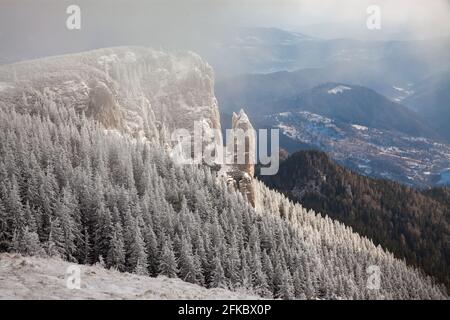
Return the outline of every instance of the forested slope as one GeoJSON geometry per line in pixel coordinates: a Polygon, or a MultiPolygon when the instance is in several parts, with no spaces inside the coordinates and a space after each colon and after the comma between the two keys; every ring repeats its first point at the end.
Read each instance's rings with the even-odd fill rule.
{"type": "Polygon", "coordinates": [[[338,222],[317,215],[289,202],[284,196],[257,184],[257,212],[239,194],[228,190],[224,181],[219,181],[207,166],[177,166],[158,144],[137,140],[105,128],[70,109],[59,108],[53,104],[41,106],[37,115],[20,114],[12,110],[0,110],[0,250],[17,252],[27,255],[49,255],[84,264],[103,263],[108,267],[143,275],[176,277],[205,287],[244,288],[264,297],[295,298],[399,298],[444,298],[443,289],[433,284],[432,280],[420,273],[338,222]],[[372,291],[367,286],[367,266],[377,265],[381,271],[381,289],[372,291]]]}
{"type": "Polygon", "coordinates": [[[351,227],[360,234],[368,237],[411,265],[418,266],[441,281],[450,284],[450,194],[448,188],[441,188],[422,191],[387,180],[378,180],[359,175],[336,164],[324,153],[313,151],[303,151],[292,154],[281,166],[277,175],[260,177],[271,187],[283,193],[292,200],[300,203],[307,208],[320,212],[351,227]]]}

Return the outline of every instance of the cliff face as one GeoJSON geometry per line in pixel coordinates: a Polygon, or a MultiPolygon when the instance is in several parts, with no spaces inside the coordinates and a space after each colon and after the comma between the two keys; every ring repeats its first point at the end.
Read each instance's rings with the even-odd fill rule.
{"type": "MultiPolygon", "coordinates": [[[[193,133],[195,123],[200,123],[202,130],[202,144],[222,145],[222,140],[217,99],[214,94],[214,77],[212,68],[196,54],[191,52],[178,52],[172,53],[139,47],[117,47],[95,50],[76,54],[64,55],[0,66],[0,107],[11,109],[28,113],[41,113],[45,109],[54,107],[72,109],[100,122],[107,128],[130,134],[134,137],[158,141],[169,147],[173,144],[170,137],[175,129],[186,129],[193,133]]],[[[254,138],[245,141],[245,163],[227,167],[228,177],[232,177],[233,183],[252,203],[254,198],[251,183],[254,172],[254,164],[249,161],[249,151],[254,147],[254,138]]],[[[248,132],[253,129],[246,114],[242,111],[233,115],[233,128],[248,132]]],[[[243,144],[237,140],[234,144],[243,144]]]]}
{"type": "Polygon", "coordinates": [[[217,102],[213,90],[213,69],[197,55],[191,52],[170,53],[139,47],[117,47],[97,50],[75,54],[47,58],[8,65],[0,66],[0,100],[4,107],[13,107],[27,111],[37,112],[42,102],[48,102],[85,112],[87,116],[102,122],[106,127],[118,129],[139,136],[167,141],[174,129],[184,128],[192,130],[195,121],[203,121],[208,128],[221,129],[217,102]]]}

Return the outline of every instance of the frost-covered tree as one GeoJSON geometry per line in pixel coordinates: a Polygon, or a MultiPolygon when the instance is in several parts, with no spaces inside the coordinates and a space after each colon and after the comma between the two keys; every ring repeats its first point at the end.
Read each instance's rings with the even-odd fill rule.
{"type": "Polygon", "coordinates": [[[170,278],[172,278],[177,277],[178,269],[177,262],[173,249],[171,242],[172,241],[166,240],[163,244],[161,252],[161,258],[159,262],[159,270],[160,274],[164,275],[170,278]]]}
{"type": "Polygon", "coordinates": [[[56,218],[50,222],[50,230],[48,240],[46,244],[47,246],[47,252],[49,256],[63,257],[66,255],[65,246],[65,241],[64,232],[59,218],[56,218]]]}
{"type": "Polygon", "coordinates": [[[120,223],[116,223],[113,227],[106,260],[108,267],[113,267],[121,271],[125,271],[125,253],[123,237],[122,232],[122,228],[120,223]]]}
{"type": "Polygon", "coordinates": [[[227,280],[225,277],[224,271],[223,269],[221,260],[216,256],[213,261],[213,270],[211,275],[211,279],[210,286],[213,287],[223,288],[227,288],[227,280]]]}
{"type": "Polygon", "coordinates": [[[180,278],[185,281],[193,283],[197,283],[197,273],[194,256],[192,251],[192,247],[189,238],[182,236],[181,241],[181,245],[179,255],[179,272],[180,278]]]}

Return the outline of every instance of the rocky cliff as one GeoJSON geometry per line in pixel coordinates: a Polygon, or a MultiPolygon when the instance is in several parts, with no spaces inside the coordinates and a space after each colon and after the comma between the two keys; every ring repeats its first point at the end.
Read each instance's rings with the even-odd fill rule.
{"type": "Polygon", "coordinates": [[[254,170],[256,159],[256,139],[254,129],[248,117],[242,109],[238,114],[233,112],[232,117],[232,130],[231,141],[227,141],[227,143],[232,145],[228,148],[233,151],[233,162],[229,171],[229,176],[232,177],[231,183],[235,189],[239,190],[242,194],[246,196],[250,203],[255,207],[255,193],[253,184],[254,170]]]}
{"type": "Polygon", "coordinates": [[[54,57],[0,66],[0,102],[4,107],[35,112],[44,104],[55,104],[81,111],[101,122],[107,127],[123,130],[136,136],[143,136],[150,139],[168,140],[171,131],[177,128],[184,128],[192,130],[195,121],[204,121],[209,128],[220,129],[220,122],[217,102],[213,90],[213,69],[197,55],[191,52],[181,52],[171,53],[138,47],[118,47],[97,50],[75,54],[54,57]]]}
{"type": "MultiPolygon", "coordinates": [[[[101,122],[105,127],[125,133],[141,139],[155,140],[170,147],[173,143],[171,136],[175,129],[188,129],[192,134],[196,123],[202,128],[202,144],[223,145],[220,127],[220,119],[217,100],[214,94],[214,76],[212,68],[196,54],[191,52],[166,52],[140,47],[116,47],[23,62],[0,66],[0,107],[11,109],[27,113],[47,113],[50,108],[64,108],[78,112],[84,112],[87,117],[101,122]]],[[[253,194],[250,187],[254,171],[253,163],[249,163],[249,143],[253,148],[254,140],[245,142],[245,163],[227,168],[228,176],[242,193],[253,203],[253,194]]],[[[253,129],[246,114],[242,111],[233,117],[233,128],[246,131],[253,129]]]]}

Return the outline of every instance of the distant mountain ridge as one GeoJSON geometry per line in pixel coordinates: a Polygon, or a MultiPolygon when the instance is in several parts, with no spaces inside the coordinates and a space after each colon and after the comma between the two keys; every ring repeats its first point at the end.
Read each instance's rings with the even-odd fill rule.
{"type": "Polygon", "coordinates": [[[447,53],[450,49],[450,38],[441,39],[398,41],[397,40],[367,41],[340,38],[330,39],[308,36],[302,33],[272,28],[242,28],[231,31],[224,38],[219,35],[211,41],[212,46],[206,50],[204,55],[213,66],[217,73],[219,80],[244,74],[260,74],[312,68],[334,69],[340,76],[335,79],[327,79],[331,81],[343,81],[367,85],[369,83],[362,83],[345,79],[344,75],[351,75],[352,79],[362,78],[382,86],[384,81],[390,83],[387,87],[415,81],[421,79],[423,75],[437,72],[450,66],[447,53]],[[221,57],[227,57],[226,62],[221,57]]]}
{"type": "Polygon", "coordinates": [[[273,108],[282,111],[287,111],[298,110],[307,111],[327,117],[342,122],[361,125],[382,130],[399,131],[417,137],[421,137],[438,138],[439,136],[416,114],[407,108],[384,97],[371,89],[360,86],[337,83],[327,83],[315,87],[305,92],[294,98],[289,98],[275,102],[273,108]]]}
{"type": "MultiPolygon", "coordinates": [[[[291,152],[307,149],[315,149],[328,152],[333,158],[347,167],[369,176],[389,179],[418,187],[427,187],[446,183],[447,172],[450,167],[450,160],[447,155],[450,151],[450,147],[443,136],[437,131],[433,123],[409,108],[384,96],[369,88],[345,82],[320,82],[327,78],[323,69],[306,69],[293,72],[279,72],[263,75],[244,75],[229,81],[219,81],[216,85],[216,92],[223,114],[244,106],[255,127],[262,128],[280,128],[281,146],[291,152]]],[[[395,97],[405,93],[391,87],[396,93],[395,97]]]]}

